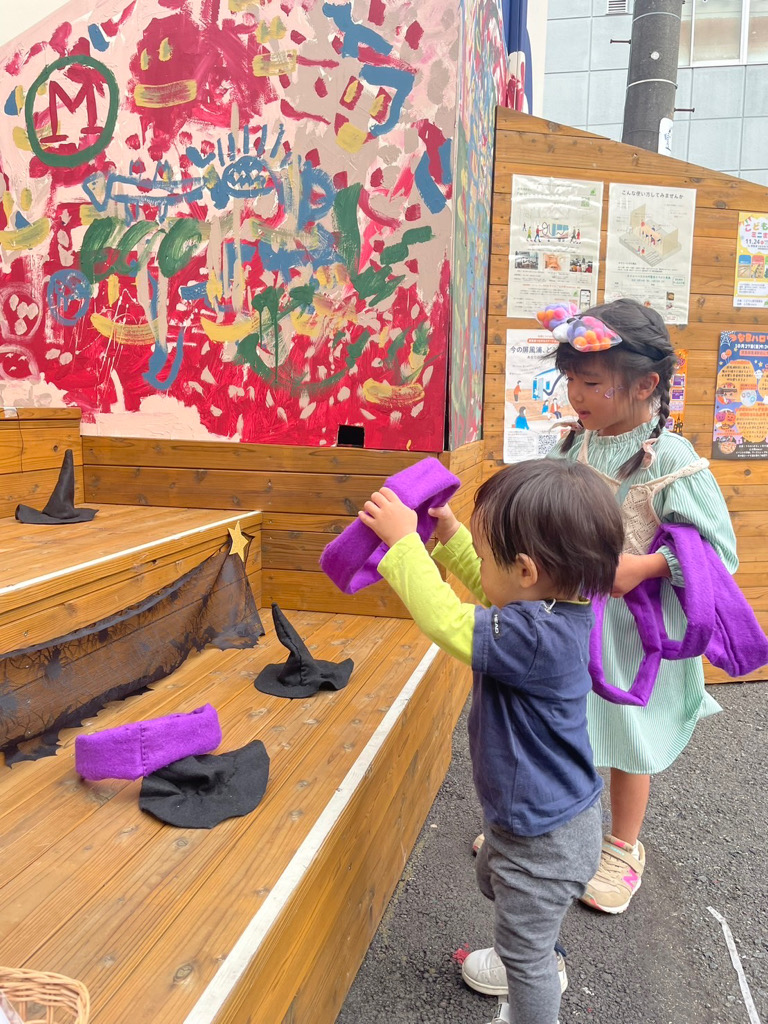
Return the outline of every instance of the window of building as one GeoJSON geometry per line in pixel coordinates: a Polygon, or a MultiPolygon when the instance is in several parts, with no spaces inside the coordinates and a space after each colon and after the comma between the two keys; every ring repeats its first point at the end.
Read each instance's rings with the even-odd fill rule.
{"type": "Polygon", "coordinates": [[[699,66],[746,63],[768,63],[768,0],[684,0],[682,13],[680,55],[679,66],[699,66]]]}

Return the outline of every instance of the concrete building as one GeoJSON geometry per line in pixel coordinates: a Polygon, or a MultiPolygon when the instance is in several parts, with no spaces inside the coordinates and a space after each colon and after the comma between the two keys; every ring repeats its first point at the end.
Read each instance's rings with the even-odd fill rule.
{"type": "MultiPolygon", "coordinates": [[[[677,101],[678,108],[694,108],[676,112],[672,140],[672,153],[676,157],[768,185],[768,0],[686,0],[683,7],[677,101]]],[[[621,41],[630,39],[632,0],[549,0],[543,116],[615,139],[621,140],[629,46],[621,41]]]]}

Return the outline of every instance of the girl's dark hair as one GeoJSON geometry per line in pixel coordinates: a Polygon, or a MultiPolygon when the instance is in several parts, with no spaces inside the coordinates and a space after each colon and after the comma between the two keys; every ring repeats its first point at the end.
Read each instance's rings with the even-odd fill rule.
{"type": "Polygon", "coordinates": [[[548,574],[559,594],[593,596],[610,593],[623,546],[624,534],[621,514],[614,496],[600,476],[588,466],[562,459],[541,459],[521,462],[504,468],[480,486],[476,494],[472,525],[481,531],[498,567],[511,568],[520,554],[527,554],[540,570],[548,574]]]}
{"type": "MultiPolygon", "coordinates": [[[[555,366],[562,374],[571,371],[581,373],[591,363],[596,363],[614,373],[627,386],[653,372],[659,374],[659,382],[651,398],[658,398],[658,420],[650,436],[654,439],[661,434],[669,415],[670,388],[677,357],[662,317],[653,309],[631,299],[618,299],[613,302],[593,307],[585,311],[582,315],[595,317],[609,326],[623,339],[620,345],[599,353],[581,353],[566,342],[559,345],[555,354],[555,366]]],[[[645,453],[641,448],[623,464],[618,471],[619,478],[627,478],[641,468],[645,453]]],[[[571,431],[562,444],[562,451],[568,451],[574,443],[577,431],[571,431]]]]}

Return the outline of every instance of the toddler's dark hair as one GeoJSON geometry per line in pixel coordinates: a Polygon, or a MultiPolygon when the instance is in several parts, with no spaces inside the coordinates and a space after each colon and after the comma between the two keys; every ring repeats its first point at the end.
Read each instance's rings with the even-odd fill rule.
{"type": "MultiPolygon", "coordinates": [[[[631,299],[618,299],[613,302],[593,307],[581,314],[595,317],[609,326],[622,338],[622,344],[599,353],[581,353],[567,343],[561,343],[555,353],[555,366],[561,373],[582,371],[592,363],[598,363],[614,373],[626,385],[630,385],[652,371],[659,374],[659,382],[653,394],[659,404],[658,419],[650,438],[659,437],[669,416],[670,388],[677,357],[662,317],[653,309],[631,299]]],[[[645,453],[641,448],[619,468],[618,475],[621,479],[629,477],[641,467],[645,453]]],[[[577,433],[572,431],[564,440],[561,450],[568,451],[574,442],[577,433]]]]}
{"type": "Polygon", "coordinates": [[[551,578],[558,592],[563,594],[591,596],[610,594],[623,545],[624,533],[620,510],[613,494],[601,477],[589,466],[563,459],[542,459],[520,462],[501,470],[480,486],[476,494],[471,525],[481,531],[499,567],[512,568],[519,554],[526,554],[551,578]]]}

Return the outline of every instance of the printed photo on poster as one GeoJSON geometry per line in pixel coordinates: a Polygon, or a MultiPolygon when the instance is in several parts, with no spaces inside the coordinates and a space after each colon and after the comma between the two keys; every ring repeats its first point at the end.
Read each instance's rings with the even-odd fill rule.
{"type": "Polygon", "coordinates": [[[621,298],[631,298],[657,310],[668,324],[686,324],[688,320],[691,266],[696,194],[696,189],[675,189],[622,183],[609,185],[608,234],[605,273],[605,303],[621,298]]]}
{"type": "Polygon", "coordinates": [[[534,318],[537,311],[553,301],[573,300],[584,310],[597,303],[598,262],[602,213],[603,183],[598,182],[519,175],[515,174],[512,182],[507,317],[534,318]]]}
{"type": "Polygon", "coordinates": [[[553,366],[553,358],[557,345],[550,332],[509,329],[507,333],[506,358],[504,441],[503,461],[509,463],[544,457],[560,439],[562,427],[578,419],[568,402],[566,378],[553,366]]]}
{"type": "Polygon", "coordinates": [[[734,307],[768,308],[768,214],[739,212],[739,220],[733,303],[734,307]]]}
{"type": "Polygon", "coordinates": [[[721,332],[716,389],[712,457],[716,459],[768,459],[768,336],[766,332],[739,331],[721,332]]]}
{"type": "Polygon", "coordinates": [[[686,385],[688,364],[688,356],[686,351],[677,350],[678,361],[674,369],[670,391],[669,416],[666,423],[666,429],[679,434],[683,434],[684,424],[685,402],[686,385]]]}

